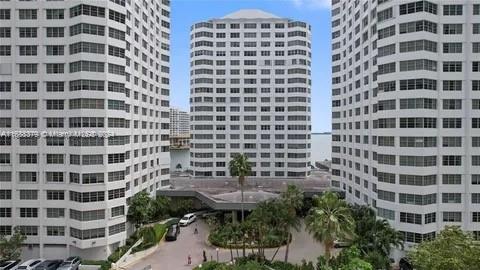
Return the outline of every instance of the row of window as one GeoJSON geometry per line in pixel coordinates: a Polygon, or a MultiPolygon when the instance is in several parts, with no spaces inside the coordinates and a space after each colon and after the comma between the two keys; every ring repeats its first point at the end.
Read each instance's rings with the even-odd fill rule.
{"type": "MultiPolygon", "coordinates": [[[[100,165],[104,164],[104,155],[100,154],[88,155],[76,155],[70,154],[70,164],[79,165],[100,165]]],[[[125,160],[129,158],[129,150],[125,153],[121,153],[109,154],[107,160],[108,164],[121,163],[125,162],[125,160]]],[[[18,162],[21,164],[39,164],[39,159],[37,154],[19,154],[18,157],[19,158],[18,162]]],[[[45,160],[46,164],[65,164],[65,154],[46,154],[45,160]]],[[[0,164],[10,164],[11,160],[10,153],[0,153],[0,164]]]]}
{"type": "MultiPolygon", "coordinates": [[[[278,177],[294,177],[298,178],[307,176],[307,172],[303,171],[302,172],[292,171],[277,171],[273,172],[269,171],[260,171],[258,172],[254,170],[250,173],[249,177],[250,176],[254,176],[269,177],[273,176],[278,177]]],[[[194,176],[201,177],[213,177],[211,176],[223,177],[227,176],[227,172],[225,171],[214,171],[216,172],[208,171],[199,171],[194,168],[193,173],[194,176]]],[[[190,165],[193,166],[193,164],[190,165]]]]}
{"type": "MultiPolygon", "coordinates": [[[[81,4],[70,8],[70,18],[82,15],[105,18],[105,8],[101,7],[83,4],[81,4]]],[[[19,20],[38,20],[38,9],[18,9],[18,16],[19,20]]],[[[64,19],[65,15],[64,9],[45,9],[45,15],[47,20],[53,20],[64,19]]],[[[116,21],[120,23],[125,24],[125,20],[126,16],[124,14],[117,12],[113,10],[109,10],[109,19],[116,21]]],[[[0,9],[0,20],[11,20],[11,9],[0,9]]]]}
{"type": "Polygon", "coordinates": [[[244,29],[254,29],[258,28],[263,29],[282,29],[296,27],[307,28],[307,23],[296,21],[291,22],[285,23],[256,23],[252,22],[240,24],[241,23],[231,23],[229,24],[220,22],[216,23],[204,22],[197,23],[191,28],[199,29],[197,28],[223,29],[227,29],[227,25],[229,29],[241,29],[242,25],[244,29]]]}
{"type": "MultiPolygon", "coordinates": [[[[114,128],[130,128],[130,120],[122,118],[107,118],[107,125],[104,118],[100,117],[69,117],[69,127],[72,128],[92,127],[99,128],[109,127],[114,128]]],[[[143,129],[169,129],[169,123],[163,123],[134,120],[132,125],[136,129],[140,128],[143,129]]],[[[47,117],[45,123],[46,128],[61,128],[65,127],[65,119],[60,117],[47,117]]],[[[20,127],[25,128],[38,128],[38,118],[23,118],[18,121],[20,127]]],[[[0,117],[0,128],[12,128],[12,119],[10,118],[0,117]]],[[[149,116],[153,116],[153,112],[152,114],[149,116]]]]}
{"type": "MultiPolygon", "coordinates": [[[[423,186],[437,185],[437,175],[418,175],[400,174],[398,177],[398,182],[400,185],[423,186]]],[[[462,185],[462,174],[441,174],[441,184],[446,185],[462,185]]],[[[377,172],[377,178],[379,182],[394,184],[397,184],[396,178],[396,174],[384,172],[377,172]]],[[[480,185],[480,174],[472,174],[470,177],[472,185],[480,185]]]]}

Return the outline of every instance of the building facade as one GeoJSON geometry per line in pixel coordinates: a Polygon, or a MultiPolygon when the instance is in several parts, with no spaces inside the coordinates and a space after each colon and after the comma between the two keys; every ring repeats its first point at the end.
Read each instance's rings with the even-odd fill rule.
{"type": "Polygon", "coordinates": [[[191,97],[190,104],[192,141],[191,142],[191,167],[196,177],[229,177],[228,162],[236,153],[245,153],[252,164],[252,177],[303,177],[307,175],[310,162],[310,101],[311,81],[310,77],[311,37],[310,26],[303,22],[278,17],[259,10],[241,10],[221,18],[197,23],[191,27],[191,97]]]}
{"type": "MultiPolygon", "coordinates": [[[[189,150],[190,140],[190,125],[189,116],[188,112],[183,111],[176,108],[170,108],[170,149],[178,150],[182,149],[189,150]]],[[[171,159],[178,159],[173,157],[171,152],[171,159]]],[[[171,164],[171,168],[177,165],[171,164]]],[[[187,165],[186,168],[189,164],[183,163],[183,165],[187,165]]]]}
{"type": "Polygon", "coordinates": [[[480,238],[480,0],[462,1],[444,0],[440,1],[346,0],[332,0],[332,184],[345,190],[347,198],[351,203],[366,204],[376,208],[378,216],[386,219],[403,234],[407,247],[433,237],[446,225],[457,225],[467,231],[472,231],[476,237],[480,238]]]}
{"type": "Polygon", "coordinates": [[[129,226],[126,222],[128,198],[143,190],[154,195],[156,189],[169,183],[169,61],[170,9],[168,0],[52,1],[47,0],[29,1],[0,1],[0,132],[0,234],[9,235],[16,227],[27,235],[23,257],[62,258],[73,254],[88,259],[105,259],[112,251],[125,242],[129,226]]]}
{"type": "Polygon", "coordinates": [[[170,108],[170,136],[175,137],[180,136],[184,136],[189,137],[190,135],[190,131],[189,116],[188,112],[175,108],[170,108]]]}

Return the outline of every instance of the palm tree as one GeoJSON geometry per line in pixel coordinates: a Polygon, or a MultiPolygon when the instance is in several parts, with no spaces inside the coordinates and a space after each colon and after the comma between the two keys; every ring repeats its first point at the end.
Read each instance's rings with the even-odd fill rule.
{"type": "Polygon", "coordinates": [[[334,241],[338,239],[343,240],[348,240],[353,239],[354,235],[355,223],[350,210],[346,203],[338,198],[337,194],[327,190],[321,197],[314,197],[314,206],[310,211],[305,220],[307,229],[317,241],[322,242],[325,248],[325,256],[328,261],[331,257],[331,250],[334,245],[334,241]]]}
{"type": "MultiPolygon", "coordinates": [[[[241,192],[241,218],[242,224],[244,221],[244,187],[246,179],[246,176],[250,175],[251,171],[251,166],[248,160],[248,157],[244,154],[237,154],[229,163],[229,168],[231,177],[232,176],[238,176],[238,181],[240,186],[241,192]]],[[[245,246],[243,243],[243,255],[245,258],[245,246]]]]}
{"type": "Polygon", "coordinates": [[[283,222],[287,236],[287,243],[286,245],[284,261],[288,263],[289,247],[291,240],[291,232],[290,234],[291,229],[296,229],[294,230],[299,231],[300,227],[300,219],[296,213],[302,208],[303,204],[303,197],[304,199],[303,193],[297,186],[289,184],[287,187],[286,191],[282,193],[280,197],[285,206],[287,210],[286,216],[282,217],[283,222]]]}
{"type": "Polygon", "coordinates": [[[403,241],[400,233],[394,230],[390,225],[386,219],[377,219],[374,210],[366,206],[351,206],[353,216],[355,220],[355,232],[356,236],[353,242],[359,249],[362,254],[366,257],[369,262],[377,268],[386,268],[390,263],[388,257],[393,247],[403,247],[403,241]]]}

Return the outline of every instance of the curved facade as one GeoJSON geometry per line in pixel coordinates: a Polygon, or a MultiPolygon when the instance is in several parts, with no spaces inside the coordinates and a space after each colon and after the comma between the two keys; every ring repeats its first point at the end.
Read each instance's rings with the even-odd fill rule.
{"type": "Polygon", "coordinates": [[[0,56],[0,127],[2,132],[38,132],[39,136],[17,138],[10,136],[1,136],[0,187],[0,234],[10,234],[15,226],[19,228],[28,236],[22,257],[63,258],[73,254],[88,259],[103,259],[126,240],[128,228],[126,218],[128,198],[143,189],[153,195],[160,186],[168,184],[169,174],[168,132],[169,120],[169,2],[160,0],[139,2],[127,0],[93,1],[12,1],[0,1],[0,40],[3,52],[0,56]]]}
{"type": "Polygon", "coordinates": [[[333,184],[344,189],[350,202],[370,205],[376,208],[378,216],[388,219],[395,228],[403,233],[406,243],[416,243],[432,238],[446,225],[458,225],[480,237],[480,113],[479,109],[480,95],[480,1],[350,1],[334,0],[332,8],[332,65],[333,69],[332,92],[332,152],[333,184]]]}
{"type": "Polygon", "coordinates": [[[228,162],[237,153],[245,153],[252,163],[252,177],[303,177],[308,174],[310,161],[310,101],[311,81],[310,76],[311,42],[310,26],[305,23],[282,18],[257,10],[242,10],[221,18],[198,23],[191,27],[191,135],[191,167],[196,177],[229,177],[228,162]]]}

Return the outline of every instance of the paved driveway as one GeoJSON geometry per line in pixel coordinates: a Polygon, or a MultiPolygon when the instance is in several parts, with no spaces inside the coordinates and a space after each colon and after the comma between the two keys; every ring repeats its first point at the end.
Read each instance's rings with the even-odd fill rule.
{"type": "MultiPolygon", "coordinates": [[[[207,245],[206,240],[208,233],[208,226],[201,220],[198,221],[186,227],[182,227],[177,240],[172,242],[161,242],[159,248],[152,254],[146,258],[134,264],[130,265],[127,269],[132,270],[141,270],[146,266],[151,265],[153,270],[184,270],[191,269],[196,265],[202,263],[203,259],[202,253],[205,249],[208,260],[217,260],[217,252],[215,248],[207,245]],[[192,260],[192,265],[187,265],[187,258],[190,253],[192,260]],[[194,234],[194,227],[198,227],[199,234],[194,234]]],[[[299,263],[304,259],[308,261],[316,262],[319,255],[323,254],[323,247],[312,239],[308,233],[302,230],[301,232],[294,232],[293,236],[293,240],[290,246],[289,262],[299,263]]],[[[218,253],[218,259],[225,262],[231,260],[230,250],[226,249],[220,249],[218,253]]],[[[285,252],[285,247],[281,247],[275,259],[283,260],[285,252]]],[[[273,256],[275,249],[270,249],[265,252],[268,259],[273,256]]],[[[234,250],[234,257],[238,256],[236,250],[234,250]]],[[[238,249],[238,254],[241,255],[242,251],[238,249]]],[[[247,250],[248,253],[252,252],[247,250]]]]}

